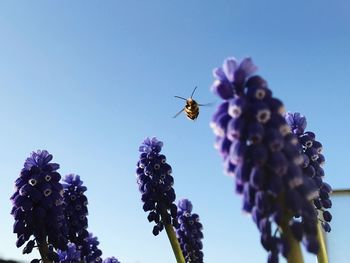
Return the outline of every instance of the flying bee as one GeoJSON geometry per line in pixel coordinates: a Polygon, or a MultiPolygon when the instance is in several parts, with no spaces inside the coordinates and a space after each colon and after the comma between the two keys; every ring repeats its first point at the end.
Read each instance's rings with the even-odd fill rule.
{"type": "Polygon", "coordinates": [[[175,118],[179,115],[184,111],[185,111],[185,113],[190,120],[196,120],[199,114],[199,107],[202,106],[207,106],[211,105],[211,103],[205,104],[199,104],[192,98],[197,87],[195,87],[191,94],[190,98],[186,99],[182,97],[178,96],[173,96],[175,97],[186,101],[186,104],[184,108],[175,115],[174,116],[173,118],[175,118]]]}

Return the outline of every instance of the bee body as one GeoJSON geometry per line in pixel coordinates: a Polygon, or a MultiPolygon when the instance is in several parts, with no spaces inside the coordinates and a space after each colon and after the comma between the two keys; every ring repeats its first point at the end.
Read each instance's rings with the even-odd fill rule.
{"type": "Polygon", "coordinates": [[[187,117],[191,120],[196,120],[199,114],[199,107],[202,106],[207,106],[210,104],[198,104],[192,97],[197,87],[196,86],[192,93],[190,98],[186,99],[182,97],[176,96],[175,97],[186,101],[186,104],[184,108],[173,117],[175,118],[184,111],[187,117]]]}
{"type": "Polygon", "coordinates": [[[186,114],[189,119],[194,120],[198,117],[199,113],[199,108],[198,103],[194,100],[190,98],[186,100],[186,104],[184,110],[186,114]]]}

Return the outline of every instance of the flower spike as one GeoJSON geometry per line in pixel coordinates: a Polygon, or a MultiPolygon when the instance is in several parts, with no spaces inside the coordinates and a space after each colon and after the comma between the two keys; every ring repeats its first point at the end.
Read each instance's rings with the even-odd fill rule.
{"type": "Polygon", "coordinates": [[[36,243],[39,248],[43,261],[47,262],[49,254],[48,245],[49,243],[53,248],[66,250],[67,246],[67,229],[64,215],[63,196],[63,188],[59,181],[61,177],[57,170],[59,169],[59,165],[55,163],[51,163],[53,156],[45,150],[38,150],[37,152],[33,152],[26,160],[19,176],[15,183],[15,192],[11,198],[13,205],[11,213],[14,217],[15,221],[13,232],[17,234],[17,248],[28,242],[22,253],[30,253],[36,243]],[[32,236],[35,238],[27,242],[32,236]]]}
{"type": "MultiPolygon", "coordinates": [[[[298,139],[290,130],[302,133],[307,121],[298,116],[285,120],[283,103],[278,99],[273,97],[272,92],[263,78],[254,74],[257,68],[249,57],[239,62],[235,59],[229,58],[224,61],[223,67],[214,70],[215,79],[212,90],[224,100],[218,107],[212,119],[211,126],[216,136],[215,146],[222,157],[226,173],[235,178],[236,192],[243,196],[242,208],[245,212],[250,213],[261,234],[261,242],[263,246],[269,253],[268,262],[278,262],[278,253],[289,259],[301,256],[298,241],[304,240],[307,248],[310,252],[317,253],[319,245],[316,239],[317,215],[310,201],[314,198],[318,198],[319,192],[315,182],[305,174],[301,166],[304,159],[298,139]],[[299,221],[308,223],[301,226],[299,221]],[[290,120],[291,127],[286,123],[290,120]]],[[[308,150],[313,157],[314,150],[308,150]]]]}

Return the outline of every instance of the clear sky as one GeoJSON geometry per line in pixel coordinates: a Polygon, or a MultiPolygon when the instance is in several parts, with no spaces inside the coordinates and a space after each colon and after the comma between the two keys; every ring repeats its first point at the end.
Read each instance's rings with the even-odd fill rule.
{"type": "MultiPolygon", "coordinates": [[[[89,229],[99,238],[104,257],[115,256],[125,263],[162,263],[175,261],[165,233],[155,237],[143,211],[135,179],[135,167],[138,157],[138,146],[146,136],[156,136],[164,142],[163,152],[172,166],[177,196],[192,199],[195,212],[199,213],[204,226],[204,244],[205,262],[238,262],[253,263],[266,261],[266,254],[260,245],[259,235],[252,220],[241,212],[241,199],[233,192],[233,179],[223,175],[221,161],[213,146],[214,136],[208,124],[215,107],[202,108],[198,120],[192,123],[182,115],[176,119],[170,118],[183,107],[183,101],[175,99],[174,95],[188,97],[195,85],[199,86],[194,97],[202,103],[221,101],[211,93],[209,88],[213,80],[211,73],[227,56],[251,56],[259,68],[259,74],[266,78],[276,97],[283,100],[288,110],[301,112],[307,116],[309,130],[314,131],[324,146],[326,180],[335,188],[350,187],[350,179],[347,165],[349,161],[350,37],[350,3],[345,0],[326,1],[322,0],[268,1],[232,0],[202,1],[198,0],[156,1],[78,1],[0,1],[0,8],[0,167],[0,256],[28,261],[35,256],[23,256],[15,246],[15,236],[12,232],[13,219],[9,214],[11,207],[9,198],[13,192],[13,184],[26,158],[33,150],[46,149],[54,155],[54,161],[61,164],[60,174],[78,173],[88,188],[89,208],[89,229]]],[[[350,243],[338,243],[337,249],[350,243]]],[[[313,257],[306,262],[316,262],[313,257]]]]}

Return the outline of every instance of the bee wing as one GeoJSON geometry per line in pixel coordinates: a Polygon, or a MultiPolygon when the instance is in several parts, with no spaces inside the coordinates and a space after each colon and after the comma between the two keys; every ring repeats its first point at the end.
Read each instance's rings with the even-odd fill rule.
{"type": "Polygon", "coordinates": [[[180,109],[182,110],[180,111],[175,115],[172,117],[175,118],[183,112],[185,108],[182,108],[184,109],[180,109]]]}

